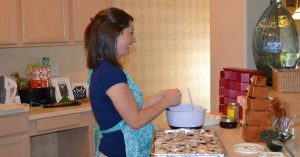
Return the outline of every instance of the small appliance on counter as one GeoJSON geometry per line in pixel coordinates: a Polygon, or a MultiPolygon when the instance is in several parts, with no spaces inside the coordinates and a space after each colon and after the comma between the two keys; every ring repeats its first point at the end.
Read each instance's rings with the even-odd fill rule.
{"type": "Polygon", "coordinates": [[[56,103],[55,92],[55,88],[51,86],[50,87],[42,88],[29,88],[21,90],[18,91],[22,103],[27,103],[31,105],[32,106],[39,106],[43,104],[49,104],[56,103]]]}
{"type": "Polygon", "coordinates": [[[17,93],[17,85],[15,81],[14,80],[4,76],[0,76],[0,103],[3,104],[9,103],[13,103],[17,93]]]}

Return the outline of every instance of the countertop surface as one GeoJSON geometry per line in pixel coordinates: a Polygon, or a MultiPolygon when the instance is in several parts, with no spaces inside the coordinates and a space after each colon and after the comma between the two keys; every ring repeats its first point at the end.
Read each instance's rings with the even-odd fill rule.
{"type": "Polygon", "coordinates": [[[34,107],[30,107],[29,121],[30,120],[34,120],[39,119],[52,117],[66,115],[71,114],[84,112],[88,112],[92,110],[90,104],[91,103],[83,103],[83,104],[76,106],[70,106],[58,107],[50,108],[34,107]]]}
{"type": "MultiPolygon", "coordinates": [[[[220,125],[216,125],[212,126],[206,127],[203,128],[211,129],[216,131],[218,136],[220,137],[225,148],[226,152],[225,156],[228,157],[256,157],[259,155],[255,154],[248,154],[236,152],[234,150],[234,145],[242,143],[246,143],[245,142],[241,137],[241,128],[239,127],[232,129],[225,129],[218,126],[220,125]]],[[[260,142],[256,143],[266,148],[267,151],[267,149],[264,143],[260,142]]]]}
{"type": "MultiPolygon", "coordinates": [[[[222,128],[218,125],[213,125],[209,126],[206,126],[201,129],[208,129],[216,131],[217,135],[220,137],[226,152],[225,155],[225,157],[258,157],[258,155],[257,153],[253,154],[245,153],[241,153],[234,151],[234,145],[239,144],[246,143],[241,137],[241,127],[239,127],[232,129],[226,129],[222,128]]],[[[166,121],[165,123],[157,124],[157,127],[165,129],[169,129],[169,128],[166,121]]],[[[262,145],[260,146],[264,147],[266,152],[269,152],[267,147],[266,146],[263,142],[255,142],[255,144],[262,145]]]]}
{"type": "Polygon", "coordinates": [[[3,116],[11,114],[15,114],[19,113],[28,112],[29,110],[29,106],[26,104],[16,104],[13,103],[9,104],[0,104],[0,116],[3,116]]]}

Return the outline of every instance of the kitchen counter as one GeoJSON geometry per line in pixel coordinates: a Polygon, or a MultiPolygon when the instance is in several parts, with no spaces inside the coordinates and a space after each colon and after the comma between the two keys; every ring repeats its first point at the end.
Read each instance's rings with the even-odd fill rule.
{"type": "MultiPolygon", "coordinates": [[[[225,148],[226,152],[226,157],[257,157],[257,154],[247,154],[235,152],[233,149],[233,147],[235,144],[244,143],[246,142],[241,138],[241,128],[239,127],[232,129],[225,129],[218,126],[220,125],[213,125],[215,126],[203,127],[206,128],[211,129],[216,131],[218,136],[220,137],[225,148]]],[[[266,147],[264,143],[260,142],[256,143],[259,144],[265,147],[266,147]]]]}
{"type": "Polygon", "coordinates": [[[50,108],[34,107],[30,107],[30,111],[29,120],[34,120],[39,119],[52,117],[66,115],[77,113],[86,112],[92,111],[91,107],[89,103],[83,103],[83,104],[76,106],[58,107],[50,108]]]}
{"type": "Polygon", "coordinates": [[[11,114],[15,114],[19,113],[28,112],[29,110],[29,106],[26,104],[15,104],[11,103],[13,104],[0,104],[0,116],[3,116],[11,114]]]}
{"type": "MultiPolygon", "coordinates": [[[[29,123],[28,131],[27,135],[30,136],[31,157],[40,156],[40,153],[48,153],[42,155],[45,157],[58,157],[58,154],[63,154],[67,156],[73,156],[77,157],[86,156],[92,156],[92,142],[93,124],[95,123],[91,107],[89,103],[86,103],[78,106],[73,106],[53,108],[29,107],[29,105],[21,104],[9,106],[0,106],[0,115],[9,115],[9,113],[21,112],[25,112],[29,113],[26,119],[27,123],[29,123]],[[76,142],[80,139],[80,143],[76,142]],[[67,151],[71,149],[74,151],[67,151]],[[82,152],[79,154],[75,152],[82,152]]],[[[210,129],[215,130],[221,139],[226,151],[225,157],[256,157],[256,154],[243,154],[233,151],[233,145],[246,142],[241,137],[241,128],[229,129],[220,128],[219,125],[210,126],[204,127],[204,129],[210,129]]],[[[154,124],[162,128],[169,128],[166,121],[162,122],[158,124],[154,124]]],[[[265,143],[257,143],[259,144],[265,147],[265,143]]]]}
{"type": "MultiPolygon", "coordinates": [[[[220,125],[214,125],[210,126],[206,126],[201,129],[210,129],[216,131],[218,136],[220,137],[223,144],[225,148],[226,154],[225,152],[225,157],[256,157],[259,155],[255,154],[251,154],[239,153],[234,151],[233,148],[235,144],[245,143],[245,142],[241,137],[241,128],[239,127],[232,129],[225,129],[218,126],[220,125]]],[[[157,124],[157,127],[165,129],[169,129],[167,122],[163,122],[165,123],[155,124],[156,126],[157,124]]],[[[263,142],[259,142],[255,143],[258,144],[264,147],[265,147],[266,150],[268,150],[266,146],[263,142]]]]}
{"type": "Polygon", "coordinates": [[[20,157],[62,157],[66,156],[79,157],[93,157],[93,131],[94,119],[91,107],[89,103],[85,103],[77,106],[71,106],[51,108],[31,107],[27,104],[0,104],[0,126],[5,126],[0,131],[0,156],[20,157]]]}
{"type": "Polygon", "coordinates": [[[92,111],[91,107],[89,103],[84,103],[77,106],[70,106],[49,108],[35,107],[31,107],[29,113],[29,134],[31,138],[31,157],[40,157],[38,156],[49,157],[71,156],[74,157],[93,157],[93,130],[94,120],[92,111]]]}

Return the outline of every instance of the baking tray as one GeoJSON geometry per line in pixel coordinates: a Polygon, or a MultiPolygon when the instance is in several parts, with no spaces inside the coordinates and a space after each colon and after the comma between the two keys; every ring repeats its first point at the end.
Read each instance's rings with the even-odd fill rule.
{"type": "Polygon", "coordinates": [[[225,149],[223,144],[221,140],[214,130],[194,129],[182,129],[170,130],[166,130],[157,130],[154,135],[153,140],[151,152],[151,156],[154,157],[208,157],[206,156],[213,157],[225,157],[225,149]]]}

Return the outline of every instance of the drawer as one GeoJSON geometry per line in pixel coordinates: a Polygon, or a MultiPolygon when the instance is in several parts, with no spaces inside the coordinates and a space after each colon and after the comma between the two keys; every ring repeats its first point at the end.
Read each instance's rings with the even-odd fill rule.
{"type": "Polygon", "coordinates": [[[70,114],[72,115],[67,115],[54,117],[43,119],[41,119],[37,120],[36,125],[37,131],[55,130],[61,130],[71,128],[75,126],[81,125],[80,124],[80,114],[70,114]]]}
{"type": "Polygon", "coordinates": [[[28,129],[29,125],[28,120],[29,118],[27,113],[23,113],[19,114],[12,114],[5,116],[0,117],[0,128],[1,126],[0,133],[0,137],[3,136],[12,135],[22,133],[26,134],[25,133],[28,129]]]}

